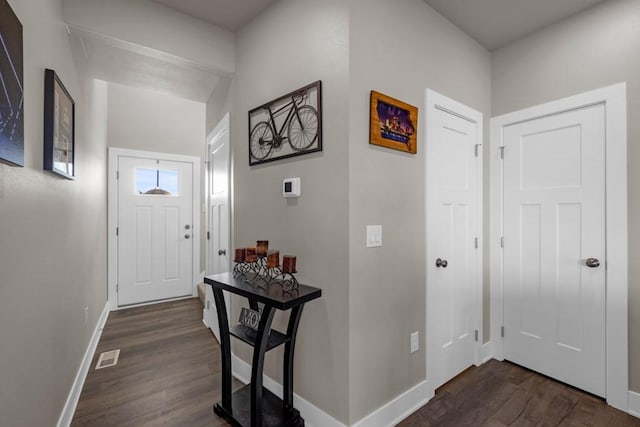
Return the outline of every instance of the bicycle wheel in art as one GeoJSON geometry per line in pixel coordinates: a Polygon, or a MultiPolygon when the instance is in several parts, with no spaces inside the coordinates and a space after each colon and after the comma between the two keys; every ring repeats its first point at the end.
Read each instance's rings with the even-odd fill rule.
{"type": "Polygon", "coordinates": [[[294,113],[289,121],[287,134],[289,143],[292,149],[296,151],[303,151],[307,149],[317,140],[319,127],[318,115],[316,109],[308,105],[297,108],[297,113],[294,113]]]}
{"type": "Polygon", "coordinates": [[[250,152],[252,157],[256,160],[260,161],[266,159],[269,155],[273,147],[274,133],[272,128],[268,122],[262,121],[253,126],[250,136],[250,152]]]}

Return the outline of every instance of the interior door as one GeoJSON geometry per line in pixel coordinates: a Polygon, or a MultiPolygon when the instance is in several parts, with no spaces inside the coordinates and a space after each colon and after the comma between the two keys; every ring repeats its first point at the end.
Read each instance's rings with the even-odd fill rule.
{"type": "Polygon", "coordinates": [[[596,105],[504,127],[504,355],[507,359],[597,395],[605,397],[605,156],[604,105],[596,105]]]}
{"type": "Polygon", "coordinates": [[[122,156],[118,157],[118,305],[121,306],[192,295],[193,221],[192,163],[122,156]]]}
{"type": "Polygon", "coordinates": [[[475,345],[477,322],[476,304],[478,280],[478,198],[479,184],[477,180],[479,163],[477,156],[478,144],[478,128],[476,123],[436,107],[428,117],[434,130],[429,136],[427,181],[429,193],[427,211],[428,234],[427,238],[428,310],[428,327],[435,343],[433,354],[427,356],[432,358],[433,369],[428,370],[435,389],[475,363],[475,345]]]}
{"type": "MultiPolygon", "coordinates": [[[[230,160],[229,151],[229,137],[228,128],[223,126],[221,129],[207,146],[207,157],[208,163],[206,183],[207,203],[207,274],[215,274],[229,271],[231,254],[230,241],[229,165],[230,160]]],[[[219,341],[219,329],[217,313],[211,288],[207,286],[205,294],[205,308],[203,312],[204,323],[208,325],[219,341]]],[[[226,305],[230,306],[228,299],[226,305]]],[[[228,298],[227,292],[224,297],[228,298]]]]}

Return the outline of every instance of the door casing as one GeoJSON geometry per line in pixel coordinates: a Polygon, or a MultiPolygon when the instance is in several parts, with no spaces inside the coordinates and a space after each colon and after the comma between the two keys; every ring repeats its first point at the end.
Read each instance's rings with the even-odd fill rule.
{"type": "MultiPolygon", "coordinates": [[[[193,253],[192,268],[192,297],[197,295],[196,285],[202,281],[202,276],[200,272],[200,195],[200,158],[196,157],[175,154],[151,152],[113,147],[108,147],[108,216],[107,220],[108,226],[107,235],[108,253],[107,302],[111,311],[119,309],[117,301],[118,257],[117,241],[118,213],[118,182],[117,178],[118,156],[136,157],[192,163],[192,178],[193,204],[192,213],[193,217],[192,224],[192,249],[193,253]]],[[[156,303],[152,302],[126,306],[126,308],[156,303]]]]}
{"type": "Polygon", "coordinates": [[[605,159],[606,261],[605,265],[606,297],[606,399],[608,404],[626,412],[628,408],[628,301],[627,206],[627,170],[626,83],[614,85],[491,118],[490,172],[490,185],[491,191],[490,214],[491,303],[490,307],[492,353],[497,360],[504,360],[502,332],[503,323],[503,251],[502,247],[503,225],[503,165],[501,154],[504,127],[517,123],[599,104],[605,104],[605,159]]]}
{"type": "MultiPolygon", "coordinates": [[[[433,327],[436,320],[430,314],[435,310],[430,306],[434,303],[428,298],[430,283],[434,283],[429,266],[432,259],[435,259],[437,254],[433,253],[428,243],[430,223],[429,218],[429,209],[432,204],[429,178],[430,162],[437,161],[429,153],[430,141],[432,141],[436,130],[430,119],[431,115],[438,109],[457,116],[476,124],[478,150],[476,174],[477,186],[477,208],[476,212],[478,243],[475,272],[476,280],[475,308],[476,312],[475,321],[472,329],[478,330],[478,338],[474,347],[474,358],[476,367],[485,361],[481,349],[483,338],[482,316],[483,262],[483,165],[483,114],[465,105],[427,88],[426,94],[425,125],[426,130],[425,181],[425,186],[427,194],[425,198],[425,251],[426,255],[425,270],[426,283],[425,287],[426,327],[426,364],[427,380],[433,378],[435,366],[431,363],[437,344],[433,338],[433,327]]],[[[434,390],[430,384],[430,391],[432,396],[434,390]]]]}

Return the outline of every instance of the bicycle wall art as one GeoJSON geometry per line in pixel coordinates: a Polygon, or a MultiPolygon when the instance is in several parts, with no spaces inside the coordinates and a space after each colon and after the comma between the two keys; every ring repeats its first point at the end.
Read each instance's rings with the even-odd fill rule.
{"type": "Polygon", "coordinates": [[[382,146],[406,152],[413,154],[417,153],[417,132],[418,109],[415,107],[401,101],[375,91],[371,91],[370,106],[370,144],[382,146]]]}
{"type": "Polygon", "coordinates": [[[321,80],[294,91],[249,111],[249,165],[255,165],[276,160],[322,151],[322,119],[321,96],[321,80]]]}

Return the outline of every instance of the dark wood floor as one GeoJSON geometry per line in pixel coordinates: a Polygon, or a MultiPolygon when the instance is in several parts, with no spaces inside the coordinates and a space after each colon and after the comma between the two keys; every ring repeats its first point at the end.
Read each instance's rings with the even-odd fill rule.
{"type": "Polygon", "coordinates": [[[221,366],[219,346],[212,334],[202,323],[202,306],[197,298],[119,311],[110,313],[82,392],[72,424],[74,426],[228,426],[212,412],[212,405],[220,400],[220,376],[221,366]],[[100,370],[94,370],[99,353],[120,348],[121,352],[118,365],[100,370]]]}
{"type": "MultiPolygon", "coordinates": [[[[197,298],[110,313],[81,395],[72,426],[228,426],[212,412],[212,405],[220,399],[220,355],[219,346],[209,330],[202,323],[202,306],[197,298]],[[99,353],[121,348],[118,366],[94,371],[99,353]]],[[[432,400],[401,423],[400,427],[421,426],[490,426],[640,426],[640,420],[608,406],[602,400],[512,364],[493,360],[478,368],[471,368],[440,388],[432,400]]],[[[234,387],[241,387],[240,383],[234,381],[234,387]]]]}
{"type": "Polygon", "coordinates": [[[601,399],[543,376],[511,363],[492,360],[479,367],[472,367],[437,390],[435,397],[428,403],[402,422],[398,427],[424,426],[460,427],[465,426],[483,426],[492,427],[515,426],[596,426],[600,427],[640,426],[640,420],[609,406],[601,399]]]}

